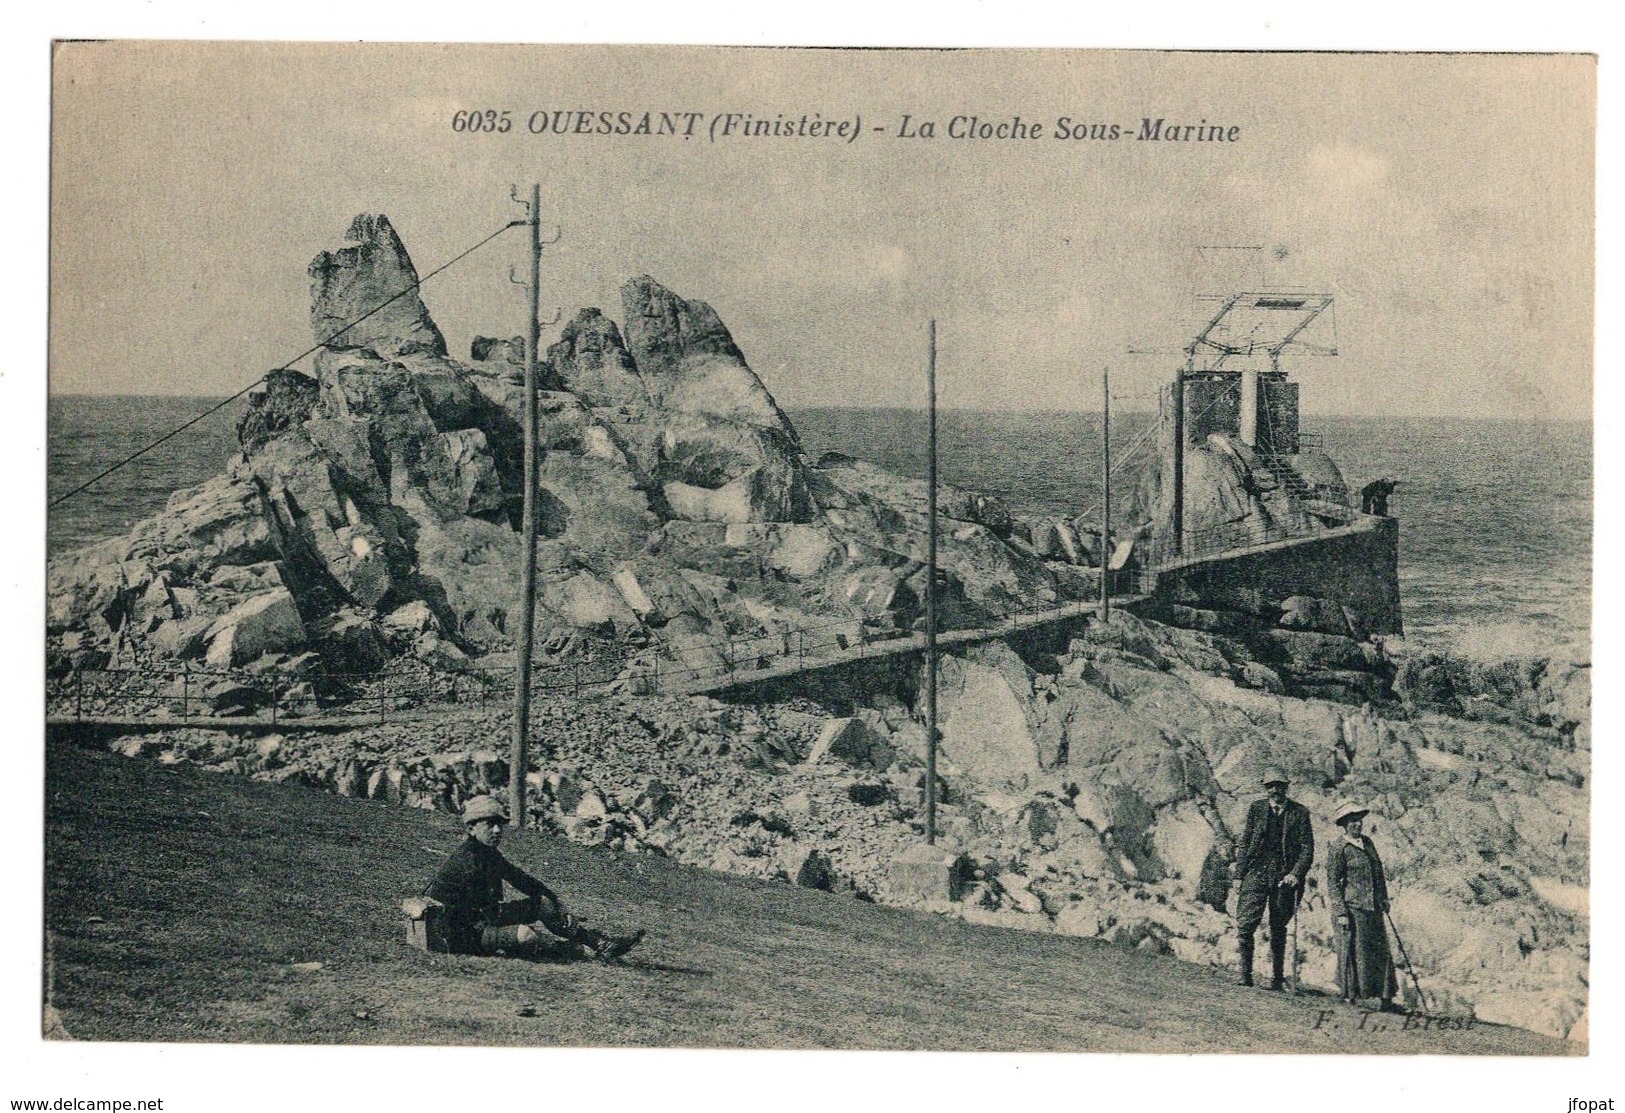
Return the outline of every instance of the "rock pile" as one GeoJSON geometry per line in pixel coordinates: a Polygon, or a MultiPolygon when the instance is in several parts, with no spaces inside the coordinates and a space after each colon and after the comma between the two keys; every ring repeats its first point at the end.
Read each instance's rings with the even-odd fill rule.
{"type": "MultiPolygon", "coordinates": [[[[173,496],[164,512],[121,537],[65,556],[48,567],[50,670],[183,660],[222,669],[254,665],[268,655],[314,652],[330,672],[366,672],[401,654],[450,666],[511,646],[517,590],[522,447],[521,343],[478,337],[467,361],[455,360],[417,291],[414,264],[386,216],[362,214],[349,227],[346,246],[319,254],[310,266],[314,375],[274,370],[239,423],[240,454],[222,476],[173,496]],[[379,313],[345,326],[403,291],[379,313]]],[[[578,312],[546,354],[540,403],[538,642],[562,658],[655,646],[669,669],[716,667],[724,645],[809,628],[830,630],[832,641],[913,628],[923,605],[925,486],[844,456],[809,461],[793,427],[754,373],[715,310],[641,276],[622,287],[622,327],[595,308],[578,312]]],[[[970,625],[1040,601],[1085,597],[1095,589],[1081,567],[1098,563],[1099,539],[1066,523],[1017,523],[997,499],[944,487],[940,495],[947,618],[970,625]]]]}

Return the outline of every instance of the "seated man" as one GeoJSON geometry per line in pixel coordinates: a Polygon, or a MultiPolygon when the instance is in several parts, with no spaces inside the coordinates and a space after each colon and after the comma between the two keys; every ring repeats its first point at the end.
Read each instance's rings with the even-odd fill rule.
{"type": "Polygon", "coordinates": [[[493,796],[475,796],[466,802],[463,818],[469,837],[441,867],[427,894],[444,906],[445,933],[452,953],[541,957],[551,953],[573,954],[578,945],[606,962],[626,954],[642,940],[644,931],[625,936],[609,936],[580,925],[547,886],[508,861],[498,849],[508,818],[505,807],[493,796]],[[503,882],[526,895],[526,900],[503,902],[503,882]]]}

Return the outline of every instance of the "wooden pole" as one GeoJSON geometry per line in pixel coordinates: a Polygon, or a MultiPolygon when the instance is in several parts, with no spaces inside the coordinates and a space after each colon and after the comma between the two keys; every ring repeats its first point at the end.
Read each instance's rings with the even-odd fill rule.
{"type": "Polygon", "coordinates": [[[936,396],[936,321],[931,319],[928,326],[928,397],[929,432],[928,471],[928,547],[926,609],[927,729],[926,798],[926,840],[929,845],[936,841],[936,794],[938,654],[937,649],[937,427],[936,396]]]}
{"type": "Polygon", "coordinates": [[[1183,553],[1184,495],[1185,409],[1185,386],[1187,373],[1194,367],[1194,348],[1187,350],[1187,363],[1176,372],[1174,392],[1174,437],[1172,466],[1173,474],[1173,551],[1176,556],[1183,553]]]}
{"type": "Polygon", "coordinates": [[[524,826],[526,808],[525,791],[528,762],[528,726],[530,706],[530,685],[535,613],[535,593],[537,470],[537,381],[539,332],[540,230],[540,185],[534,184],[529,205],[530,254],[528,287],[529,317],[525,341],[523,489],[519,646],[514,701],[509,790],[511,822],[517,827],[524,826]]]}
{"type": "Polygon", "coordinates": [[[1100,617],[1104,623],[1110,616],[1110,570],[1111,482],[1110,419],[1109,368],[1103,368],[1103,405],[1102,426],[1103,448],[1102,478],[1103,486],[1100,549],[1100,617]]]}

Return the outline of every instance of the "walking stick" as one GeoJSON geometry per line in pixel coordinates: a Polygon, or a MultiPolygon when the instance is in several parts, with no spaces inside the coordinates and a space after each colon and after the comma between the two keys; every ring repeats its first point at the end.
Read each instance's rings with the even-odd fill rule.
{"type": "Polygon", "coordinates": [[[1299,979],[1300,969],[1298,943],[1298,913],[1300,909],[1295,906],[1291,924],[1290,940],[1291,954],[1291,995],[1296,996],[1300,994],[1300,983],[1299,979]]]}
{"type": "Polygon", "coordinates": [[[1389,910],[1385,909],[1385,915],[1406,970],[1416,994],[1419,1007],[1425,1009],[1426,1005],[1423,991],[1405,947],[1389,910]]]}

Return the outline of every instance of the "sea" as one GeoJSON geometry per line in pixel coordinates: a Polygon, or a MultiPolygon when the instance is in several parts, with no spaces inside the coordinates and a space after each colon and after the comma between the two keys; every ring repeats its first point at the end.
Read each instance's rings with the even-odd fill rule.
{"type": "MultiPolygon", "coordinates": [[[[1400,518],[1400,578],[1405,638],[1389,643],[1401,652],[1444,651],[1486,660],[1535,655],[1589,661],[1593,532],[1592,433],[1590,423],[1508,419],[1305,417],[1303,429],[1317,434],[1353,489],[1382,476],[1400,481],[1389,511],[1400,518]]],[[[944,483],[1002,496],[1016,515],[1075,515],[1099,507],[1102,435],[1099,414],[948,411],[939,412],[939,476],[944,483]]],[[[171,494],[221,473],[237,450],[235,429],[245,403],[235,401],[48,510],[47,547],[50,556],[118,534],[162,509],[171,494]]],[[[54,396],[48,408],[48,499],[65,496],[124,458],[221,402],[218,398],[54,396]]],[[[924,411],[819,407],[788,412],[809,455],[840,451],[920,479],[926,475],[928,419],[924,411]]],[[[1152,415],[1129,413],[1112,417],[1114,491],[1127,490],[1149,457],[1152,415]]]]}

